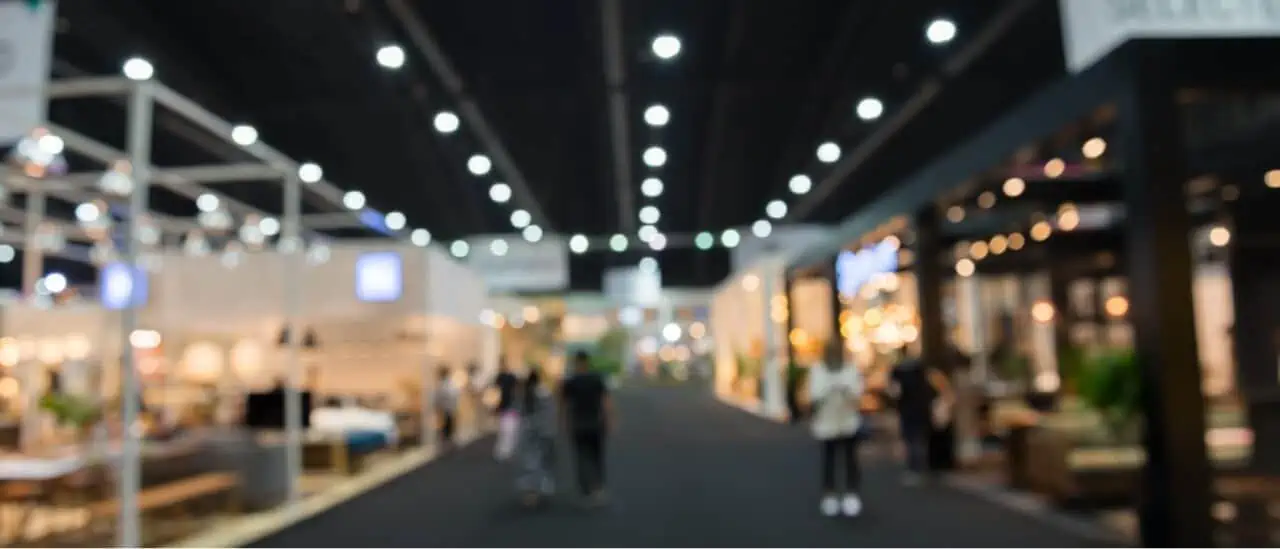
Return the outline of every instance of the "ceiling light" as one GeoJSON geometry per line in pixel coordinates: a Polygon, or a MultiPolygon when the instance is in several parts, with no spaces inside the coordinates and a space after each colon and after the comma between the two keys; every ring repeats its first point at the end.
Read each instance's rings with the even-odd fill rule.
{"type": "Polygon", "coordinates": [[[141,81],[150,80],[154,75],[154,67],[148,60],[138,57],[134,57],[129,59],[123,64],[122,69],[123,74],[129,79],[135,81],[141,81]]]}
{"type": "Polygon", "coordinates": [[[788,209],[787,204],[781,200],[773,200],[766,205],[766,214],[773,219],[780,219],[786,216],[788,209]]]}
{"type": "Polygon", "coordinates": [[[656,259],[652,257],[644,257],[638,262],[638,267],[642,272],[649,273],[655,273],[658,269],[658,263],[656,259]]]}
{"type": "Polygon", "coordinates": [[[453,241],[450,246],[450,253],[456,258],[463,258],[467,256],[469,252],[469,245],[467,242],[460,240],[453,241]]]}
{"type": "Polygon", "coordinates": [[[486,155],[480,154],[475,154],[470,157],[467,162],[467,168],[473,175],[481,176],[489,173],[492,167],[492,162],[486,155]]]}
{"type": "Polygon", "coordinates": [[[1045,163],[1043,169],[1044,174],[1049,178],[1057,178],[1063,175],[1066,169],[1066,163],[1060,158],[1053,158],[1045,163]]]}
{"type": "Polygon", "coordinates": [[[323,176],[323,169],[318,165],[310,161],[299,166],[297,173],[298,178],[304,183],[317,183],[323,176]]]}
{"type": "Polygon", "coordinates": [[[419,228],[412,231],[410,237],[411,242],[416,246],[425,247],[431,242],[431,235],[429,231],[425,229],[419,228]]]}
{"type": "Polygon", "coordinates": [[[366,204],[366,199],[362,192],[353,190],[345,193],[343,197],[343,205],[350,210],[361,210],[366,204]]]}
{"type": "Polygon", "coordinates": [[[663,148],[656,146],[652,146],[645,150],[642,156],[643,161],[647,166],[655,168],[665,165],[667,158],[667,153],[663,148]]]}
{"type": "Polygon", "coordinates": [[[668,242],[664,234],[659,233],[652,236],[647,242],[652,250],[659,251],[664,250],[668,242]]]}
{"type": "Polygon", "coordinates": [[[574,253],[580,254],[586,252],[589,246],[589,239],[585,236],[581,234],[576,234],[569,239],[569,249],[574,253]]]}
{"type": "Polygon", "coordinates": [[[625,235],[615,234],[609,239],[609,245],[612,250],[616,252],[622,252],[626,250],[628,245],[628,240],[625,235]]]}
{"type": "Polygon", "coordinates": [[[872,121],[881,117],[884,110],[884,105],[879,99],[872,97],[868,97],[859,101],[855,109],[857,117],[864,121],[872,121]]]}
{"type": "Polygon", "coordinates": [[[694,239],[694,243],[697,248],[701,250],[707,250],[714,246],[715,238],[710,232],[699,232],[694,239]]]}
{"type": "Polygon", "coordinates": [[[16,251],[14,247],[6,244],[7,245],[0,245],[0,263],[11,263],[16,257],[16,251]]]}
{"type": "Polygon", "coordinates": [[[525,210],[521,209],[516,209],[510,216],[510,221],[513,226],[518,229],[521,229],[529,226],[532,221],[531,214],[525,210]]]}
{"type": "Polygon", "coordinates": [[[1099,137],[1095,137],[1086,141],[1082,146],[1082,155],[1088,159],[1096,159],[1101,157],[1105,152],[1107,148],[1107,142],[1103,139],[1099,137]]]}
{"type": "Polygon", "coordinates": [[[406,57],[405,52],[399,45],[387,45],[378,49],[376,53],[376,59],[379,65],[385,68],[394,70],[400,68],[404,65],[406,57]]]}
{"type": "Polygon", "coordinates": [[[652,41],[651,48],[653,52],[659,59],[668,60],[672,59],[680,53],[682,46],[681,41],[675,36],[668,34],[663,34],[658,36],[652,41]]]}
{"type": "Polygon", "coordinates": [[[644,112],[643,116],[645,121],[649,126],[656,127],[660,127],[664,126],[669,122],[670,116],[670,111],[663,105],[659,104],[655,104],[648,107],[644,112]]]}
{"type": "Polygon", "coordinates": [[[384,217],[384,223],[389,230],[398,231],[404,228],[406,224],[406,218],[404,214],[398,211],[394,211],[387,213],[384,217]]]}
{"type": "Polygon", "coordinates": [[[489,248],[491,253],[496,256],[505,256],[509,249],[508,243],[502,239],[495,239],[490,244],[489,248]]]}
{"type": "Polygon", "coordinates": [[[505,203],[510,200],[512,193],[511,189],[507,184],[499,182],[492,185],[489,190],[489,196],[494,203],[505,203]]]}
{"type": "Polygon", "coordinates": [[[818,147],[816,153],[817,158],[822,162],[828,164],[833,163],[839,160],[841,153],[840,146],[832,142],[825,142],[818,147]]]}
{"type": "Polygon", "coordinates": [[[1280,188],[1280,169],[1273,169],[1267,171],[1264,175],[1264,185],[1273,189],[1280,188]]]}
{"type": "Polygon", "coordinates": [[[657,198],[664,192],[664,184],[660,179],[651,177],[645,179],[641,184],[641,191],[644,196],[651,198],[657,198]]]}
{"type": "Polygon", "coordinates": [[[217,210],[220,204],[220,200],[216,195],[209,193],[203,193],[197,197],[196,204],[199,211],[204,212],[211,212],[217,210]]]}
{"type": "Polygon", "coordinates": [[[279,234],[281,227],[279,220],[273,217],[263,217],[258,224],[259,229],[264,236],[271,237],[279,234]]]}
{"type": "Polygon", "coordinates": [[[530,225],[525,227],[521,234],[526,241],[533,243],[540,241],[543,235],[543,231],[538,225],[530,225]]]}
{"type": "Polygon", "coordinates": [[[76,219],[82,223],[93,223],[99,220],[102,212],[98,206],[91,202],[86,202],[78,205],[74,211],[76,219]]]}
{"type": "Polygon", "coordinates": [[[439,132],[445,134],[450,134],[458,130],[460,123],[458,116],[452,112],[448,111],[441,111],[435,115],[433,122],[434,128],[439,132]]]}
{"type": "Polygon", "coordinates": [[[801,195],[805,194],[811,190],[812,186],[812,180],[807,175],[799,174],[791,178],[788,183],[789,190],[794,194],[801,195]]]}
{"type": "Polygon", "coordinates": [[[1026,182],[1021,178],[1015,177],[1011,177],[1003,183],[1002,189],[1006,196],[1011,197],[1017,197],[1024,193],[1026,188],[1026,182]]]}
{"type": "Polygon", "coordinates": [[[761,219],[752,224],[752,233],[759,238],[766,238],[772,233],[772,224],[767,220],[761,219]]]}
{"type": "Polygon", "coordinates": [[[661,216],[660,211],[656,206],[648,205],[641,208],[638,214],[638,217],[641,223],[650,224],[648,225],[656,224],[659,220],[661,216]]]}
{"type": "Polygon", "coordinates": [[[659,232],[656,227],[652,225],[642,225],[637,232],[638,239],[643,242],[647,242],[659,232]]]}
{"type": "Polygon", "coordinates": [[[253,126],[247,125],[238,125],[232,128],[231,135],[232,141],[238,145],[243,146],[250,146],[257,142],[259,135],[257,131],[253,126]]]}
{"type": "Polygon", "coordinates": [[[947,19],[938,18],[930,22],[926,28],[925,34],[928,41],[933,44],[938,45],[944,44],[950,42],[956,37],[957,29],[955,23],[947,19]]]}
{"type": "Polygon", "coordinates": [[[736,247],[740,243],[741,237],[737,230],[733,229],[727,229],[721,233],[721,242],[725,247],[730,248],[736,247]]]}

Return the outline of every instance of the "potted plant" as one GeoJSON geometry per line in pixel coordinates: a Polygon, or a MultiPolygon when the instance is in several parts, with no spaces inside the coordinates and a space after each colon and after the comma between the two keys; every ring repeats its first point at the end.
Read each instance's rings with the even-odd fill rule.
{"type": "Polygon", "coordinates": [[[91,431],[101,418],[101,407],[91,400],[85,397],[59,392],[49,392],[42,397],[39,404],[41,409],[51,414],[59,427],[72,428],[76,434],[77,442],[84,442],[91,439],[91,431]]]}
{"type": "Polygon", "coordinates": [[[742,396],[749,397],[758,397],[759,385],[759,361],[752,357],[742,354],[738,354],[736,358],[738,390],[742,396]]]}
{"type": "Polygon", "coordinates": [[[1141,413],[1141,371],[1132,348],[1104,352],[1092,357],[1083,363],[1079,384],[1079,396],[1084,404],[1099,414],[1106,432],[1115,443],[1134,443],[1140,434],[1141,413]]]}

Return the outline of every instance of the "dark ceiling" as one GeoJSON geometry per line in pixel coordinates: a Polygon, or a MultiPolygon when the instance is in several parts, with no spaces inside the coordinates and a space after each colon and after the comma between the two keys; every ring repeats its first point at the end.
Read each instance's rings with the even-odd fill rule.
{"type": "MultiPolygon", "coordinates": [[[[336,185],[365,192],[373,208],[404,211],[411,227],[427,227],[438,241],[485,233],[515,233],[508,218],[515,205],[537,203],[543,228],[562,234],[605,235],[636,230],[636,210],[649,203],[661,208],[660,231],[675,234],[747,225],[765,216],[765,203],[785,198],[795,213],[779,223],[833,223],[911,170],[981,128],[996,114],[1063,73],[1056,3],[1031,1],[915,0],[906,3],[877,0],[621,0],[621,37],[630,173],[624,189],[616,182],[605,63],[604,0],[413,0],[109,0],[62,0],[54,75],[116,74],[125,58],[137,55],[153,61],[158,79],[231,121],[253,124],[266,142],[299,160],[315,160],[336,185]],[[527,185],[509,204],[495,204],[487,194],[492,182],[517,180],[500,165],[483,178],[468,173],[465,160],[476,152],[498,157],[469,121],[458,92],[476,104],[527,185]],[[828,139],[839,143],[846,157],[863,158],[835,184],[824,184],[833,167],[816,161],[815,146],[828,139]],[[462,88],[451,90],[420,46],[424,29],[456,70],[462,88]],[[925,40],[925,26],[942,16],[958,26],[956,40],[939,47],[925,40]],[[402,70],[385,70],[374,61],[377,48],[398,43],[409,54],[402,70]],[[650,40],[664,32],[680,37],[680,56],[663,62],[650,51],[650,40]],[[938,85],[938,95],[902,125],[895,119],[924,85],[938,85]],[[884,101],[884,117],[867,123],[854,117],[854,104],[868,95],[884,101]],[[440,110],[458,111],[464,118],[460,131],[443,136],[432,128],[432,117],[440,110]],[[672,121],[663,128],[646,127],[641,113],[653,102],[669,107],[672,121]],[[656,171],[640,162],[643,149],[653,144],[666,148],[670,161],[656,171]],[[797,172],[811,175],[816,190],[808,196],[792,196],[786,182],[797,172]],[[640,194],[640,181],[652,174],[665,181],[665,194],[653,200],[640,194]],[[943,67],[970,53],[977,57],[956,75],[943,67]],[[1010,24],[993,24],[1021,5],[1010,24]]],[[[728,252],[718,247],[712,250],[670,249],[658,253],[666,285],[713,285],[728,273],[728,252]]],[[[163,141],[200,142],[211,154],[186,145],[157,145],[156,163],[178,165],[241,158],[235,147],[195,136],[172,123],[163,141]]],[[[123,143],[121,115],[90,106],[55,106],[54,121],[115,144],[123,143]]],[[[632,263],[653,252],[635,248],[623,255],[599,250],[572,258],[572,287],[597,288],[604,267],[632,263]]],[[[275,189],[235,189],[236,196],[269,209],[279,207],[275,189]]],[[[190,215],[191,205],[158,197],[157,208],[190,215]]]]}

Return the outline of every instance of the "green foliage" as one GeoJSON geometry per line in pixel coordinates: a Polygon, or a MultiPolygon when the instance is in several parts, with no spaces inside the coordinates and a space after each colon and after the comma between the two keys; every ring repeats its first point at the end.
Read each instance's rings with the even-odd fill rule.
{"type": "Polygon", "coordinates": [[[1028,381],[1032,369],[1030,361],[1026,356],[1013,353],[1009,353],[999,359],[995,365],[997,374],[1001,380],[1011,382],[1028,381]]]}
{"type": "Polygon", "coordinates": [[[736,357],[737,375],[738,379],[751,379],[760,377],[760,361],[746,355],[738,354],[736,357]]]}
{"type": "Polygon", "coordinates": [[[794,362],[790,362],[787,367],[787,379],[789,386],[800,387],[807,383],[809,373],[809,369],[805,368],[794,362]]]}
{"type": "Polygon", "coordinates": [[[1074,345],[1068,345],[1059,352],[1058,361],[1058,366],[1063,387],[1069,391],[1078,391],[1085,370],[1087,366],[1088,357],[1082,348],[1074,345]]]}
{"type": "Polygon", "coordinates": [[[595,349],[591,352],[593,369],[603,375],[614,376],[622,373],[624,365],[624,357],[627,350],[629,335],[625,329],[615,328],[608,331],[596,342],[595,349]]]}
{"type": "Polygon", "coordinates": [[[59,425],[79,427],[86,427],[100,419],[101,409],[87,398],[63,393],[50,393],[43,396],[40,401],[40,408],[52,414],[59,425]]]}
{"type": "Polygon", "coordinates": [[[1109,431],[1114,435],[1120,435],[1132,427],[1139,418],[1141,403],[1141,372],[1134,352],[1129,349],[1102,353],[1084,362],[1079,381],[1079,393],[1083,402],[1100,414],[1109,431]]]}

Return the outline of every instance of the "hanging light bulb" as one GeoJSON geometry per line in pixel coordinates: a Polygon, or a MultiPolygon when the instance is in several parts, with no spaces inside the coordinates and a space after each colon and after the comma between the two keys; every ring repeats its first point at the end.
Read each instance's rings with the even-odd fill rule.
{"type": "Polygon", "coordinates": [[[162,236],[162,232],[152,217],[143,215],[138,218],[136,237],[139,243],[145,246],[155,246],[160,243],[162,236]]]}
{"type": "Polygon", "coordinates": [[[60,175],[66,173],[67,165],[62,154],[65,148],[64,141],[44,128],[37,128],[26,136],[22,138],[10,152],[7,158],[9,163],[18,167],[24,175],[34,178],[43,178],[49,175],[60,175]]]}
{"type": "Polygon", "coordinates": [[[244,253],[244,245],[238,241],[229,241],[225,246],[220,257],[221,264],[227,268],[235,268],[241,263],[244,253]]]}
{"type": "Polygon", "coordinates": [[[100,200],[96,200],[78,205],[75,210],[76,221],[89,237],[95,240],[103,240],[108,238],[113,221],[109,214],[107,204],[100,200]]]}
{"type": "Polygon", "coordinates": [[[107,194],[115,196],[127,196],[132,193],[135,185],[132,175],[132,167],[129,161],[121,160],[113,163],[107,171],[99,178],[98,185],[99,189],[107,194]]]}
{"type": "Polygon", "coordinates": [[[277,251],[284,254],[293,254],[298,252],[302,247],[301,239],[297,237],[283,237],[277,240],[277,251]]]}
{"type": "Polygon", "coordinates": [[[257,250],[261,248],[265,241],[265,235],[261,229],[261,217],[255,214],[252,214],[246,217],[238,232],[239,239],[251,249],[257,250]]]}
{"type": "Polygon", "coordinates": [[[92,263],[98,266],[103,266],[116,261],[117,255],[114,246],[110,241],[100,240],[93,245],[90,250],[90,259],[92,263]]]}
{"type": "Polygon", "coordinates": [[[197,217],[197,222],[200,226],[213,233],[222,233],[230,230],[234,224],[234,220],[228,211],[220,205],[210,210],[200,212],[197,217]]]}
{"type": "Polygon", "coordinates": [[[184,253],[190,256],[204,256],[210,253],[211,249],[208,240],[203,231],[196,229],[192,229],[186,233],[183,243],[183,249],[184,253]]]}

